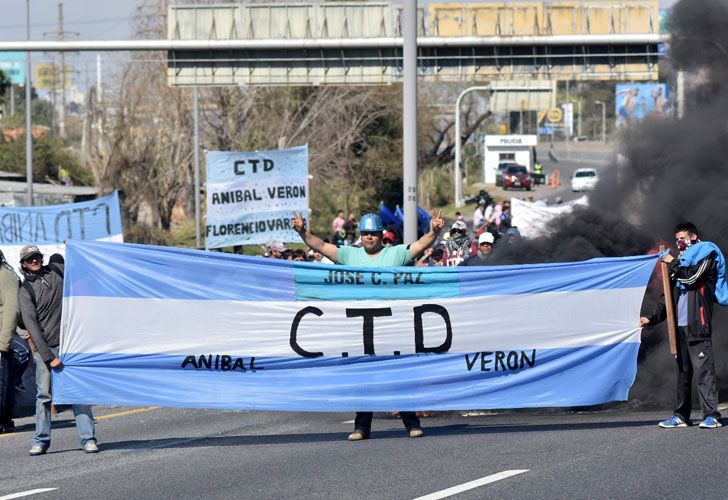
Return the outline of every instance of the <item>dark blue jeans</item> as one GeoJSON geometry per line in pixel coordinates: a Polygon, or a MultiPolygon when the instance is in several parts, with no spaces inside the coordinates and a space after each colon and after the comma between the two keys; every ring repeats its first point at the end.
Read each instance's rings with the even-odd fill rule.
{"type": "Polygon", "coordinates": [[[11,363],[11,353],[0,352],[0,433],[7,427],[11,427],[12,415],[14,399],[14,386],[12,382],[11,363]]]}

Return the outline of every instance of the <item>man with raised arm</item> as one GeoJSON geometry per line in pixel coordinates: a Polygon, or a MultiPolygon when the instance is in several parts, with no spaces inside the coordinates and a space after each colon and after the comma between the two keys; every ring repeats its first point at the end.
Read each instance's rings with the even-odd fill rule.
{"type": "MultiPolygon", "coordinates": [[[[327,257],[335,263],[344,265],[385,267],[403,266],[433,244],[444,225],[441,209],[437,215],[432,218],[430,231],[424,235],[420,239],[408,246],[404,244],[386,247],[382,244],[384,228],[380,217],[375,214],[366,214],[360,219],[359,227],[362,243],[362,247],[345,246],[337,247],[307,232],[303,215],[294,213],[293,227],[299,234],[307,246],[327,257]]],[[[355,431],[348,435],[349,441],[359,441],[370,437],[373,412],[357,412],[355,420],[355,431]]],[[[417,438],[423,435],[419,419],[414,412],[399,412],[410,437],[417,438]]]]}

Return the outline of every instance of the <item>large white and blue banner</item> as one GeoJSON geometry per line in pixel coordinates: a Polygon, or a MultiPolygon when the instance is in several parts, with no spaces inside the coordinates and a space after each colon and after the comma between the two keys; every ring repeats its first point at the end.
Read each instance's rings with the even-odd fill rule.
{"type": "Polygon", "coordinates": [[[308,146],[304,145],[290,149],[258,152],[208,152],[206,156],[206,223],[205,240],[206,248],[217,248],[236,245],[253,244],[263,244],[274,240],[286,242],[300,241],[300,237],[292,228],[292,212],[302,212],[306,220],[308,216],[308,146]]]}
{"type": "Polygon", "coordinates": [[[62,371],[54,374],[54,402],[65,403],[307,411],[375,411],[582,406],[626,399],[636,374],[640,307],[647,282],[658,255],[601,259],[575,263],[490,267],[418,267],[384,268],[333,266],[139,245],[72,241],[68,244],[61,346],[62,371]]]}
{"type": "Polygon", "coordinates": [[[56,253],[64,254],[66,240],[95,240],[123,242],[123,234],[118,195],[115,191],[114,193],[108,196],[85,202],[57,205],[12,208],[0,207],[0,248],[9,264],[15,268],[19,267],[19,251],[25,245],[37,245],[46,256],[56,253]]]}

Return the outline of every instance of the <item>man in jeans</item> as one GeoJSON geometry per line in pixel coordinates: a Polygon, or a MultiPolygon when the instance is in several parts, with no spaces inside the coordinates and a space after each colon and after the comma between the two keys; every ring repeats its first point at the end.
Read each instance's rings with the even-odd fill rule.
{"type": "MultiPolygon", "coordinates": [[[[63,281],[64,264],[43,265],[43,256],[37,246],[30,245],[22,248],[20,253],[21,269],[24,276],[24,282],[20,289],[19,296],[20,309],[23,321],[36,347],[34,358],[36,369],[37,396],[36,403],[36,434],[29,452],[30,456],[43,455],[51,444],[51,369],[62,369],[62,363],[58,356],[62,305],[63,281]]],[[[95,436],[95,428],[90,405],[72,405],[82,448],[87,453],[98,453],[95,436]]]]}

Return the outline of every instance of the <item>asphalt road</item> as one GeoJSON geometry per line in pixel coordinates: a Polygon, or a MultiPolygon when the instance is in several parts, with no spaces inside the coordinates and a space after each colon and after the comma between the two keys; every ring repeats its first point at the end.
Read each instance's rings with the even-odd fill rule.
{"type": "Polygon", "coordinates": [[[580,197],[584,194],[571,192],[570,179],[577,168],[595,168],[600,174],[610,167],[614,154],[612,150],[612,145],[604,145],[600,143],[588,143],[572,144],[556,143],[554,149],[559,162],[549,159],[547,146],[543,145],[536,150],[547,174],[551,173],[553,169],[559,169],[561,180],[561,186],[551,191],[547,196],[552,199],[560,195],[566,202],[580,197]]]}
{"type": "Polygon", "coordinates": [[[47,455],[32,458],[27,455],[33,433],[32,418],[20,419],[18,433],[0,436],[0,496],[44,489],[29,497],[39,499],[76,498],[373,498],[414,499],[480,480],[473,488],[450,497],[442,493],[431,498],[681,498],[723,498],[728,488],[728,476],[724,472],[728,456],[728,429],[706,430],[697,427],[669,430],[657,428],[657,421],[669,415],[669,411],[637,411],[624,407],[599,412],[531,411],[470,416],[444,415],[423,419],[426,436],[420,439],[407,438],[400,422],[388,417],[374,419],[373,439],[352,443],[344,439],[352,427],[350,414],[323,414],[155,409],[104,408],[95,408],[101,454],[88,456],[80,451],[69,411],[58,416],[53,436],[54,442],[47,455]]]}

